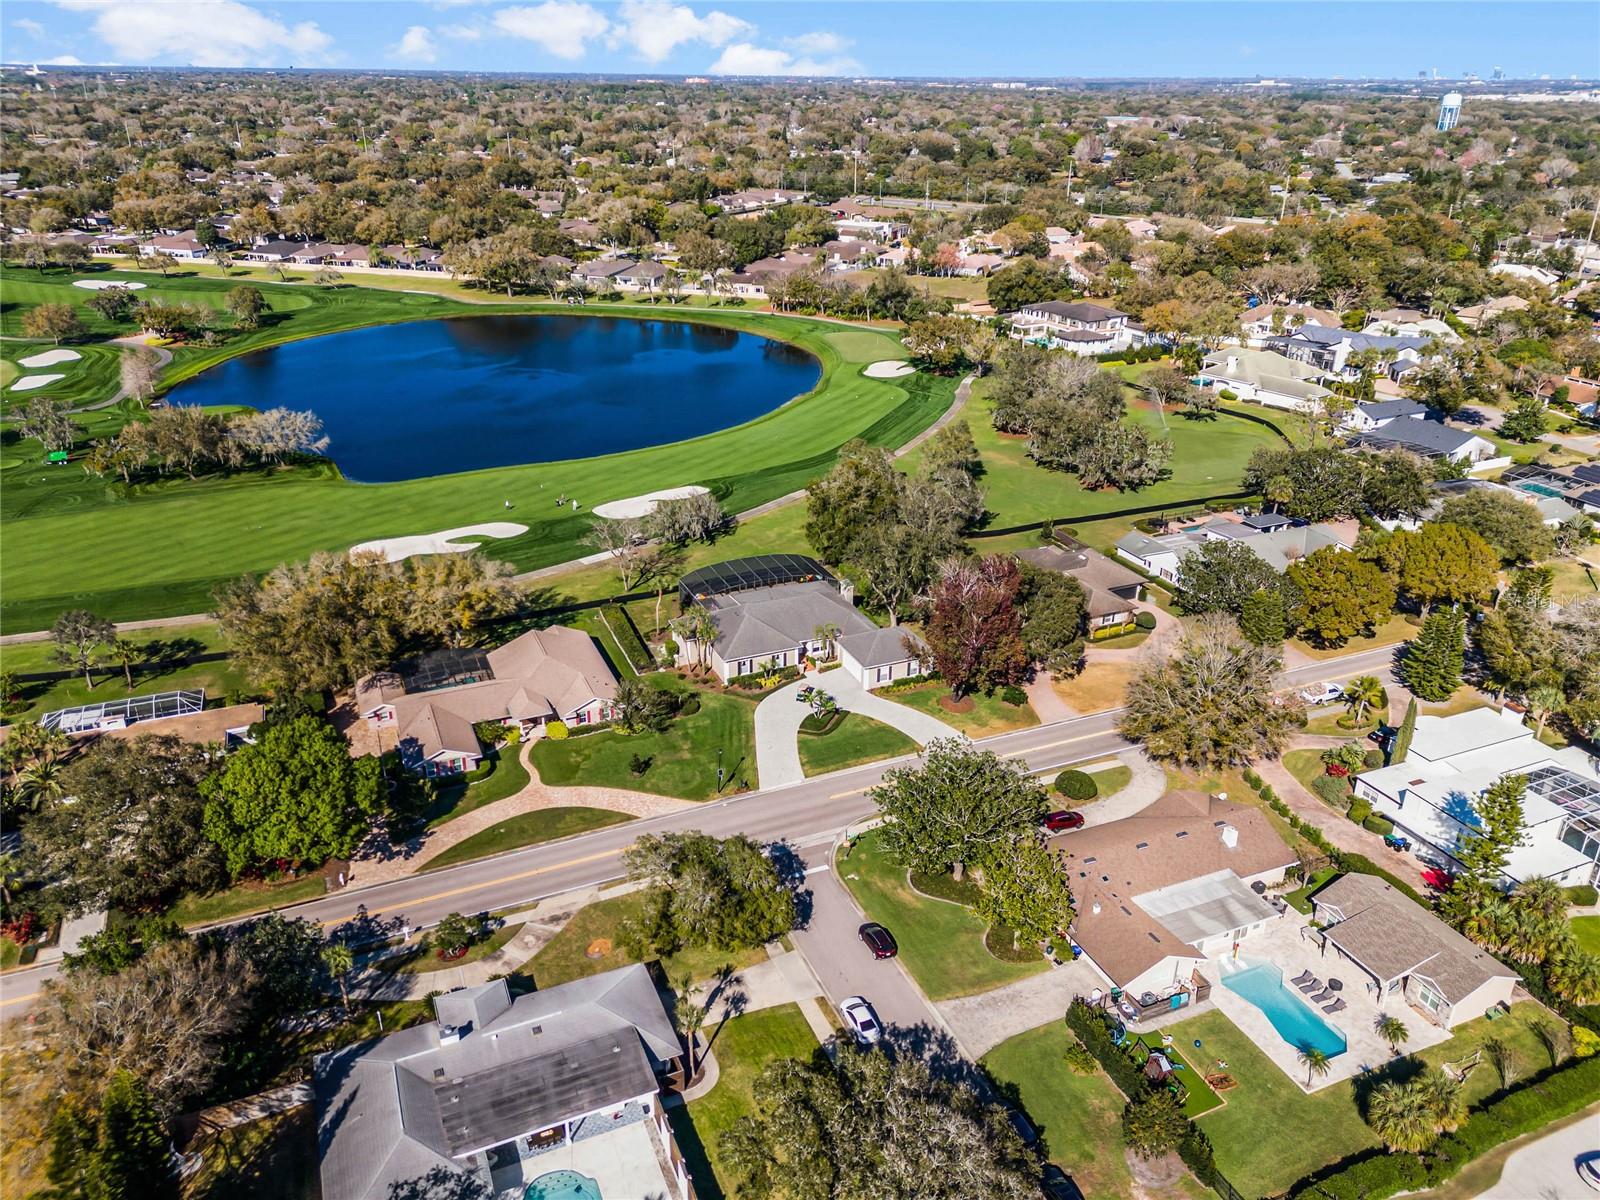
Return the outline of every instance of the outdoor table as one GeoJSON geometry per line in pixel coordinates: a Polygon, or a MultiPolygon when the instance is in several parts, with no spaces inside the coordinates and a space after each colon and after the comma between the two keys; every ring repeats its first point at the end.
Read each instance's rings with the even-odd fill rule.
{"type": "Polygon", "coordinates": [[[1329,989],[1335,992],[1341,991],[1343,986],[1342,981],[1335,978],[1329,979],[1327,986],[1329,989]]]}

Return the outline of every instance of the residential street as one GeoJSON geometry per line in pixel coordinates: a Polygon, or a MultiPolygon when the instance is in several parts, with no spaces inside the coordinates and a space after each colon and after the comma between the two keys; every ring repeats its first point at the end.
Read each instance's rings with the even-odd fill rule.
{"type": "MultiPolygon", "coordinates": [[[[786,840],[801,851],[830,844],[839,832],[873,814],[864,792],[879,781],[891,760],[814,778],[790,786],[754,792],[430,873],[345,891],[283,910],[356,938],[373,937],[406,924],[413,928],[431,924],[451,911],[476,912],[524,906],[546,897],[623,878],[620,854],[640,833],[695,829],[721,837],[740,832],[765,842],[786,840]]],[[[1020,758],[1035,772],[1107,757],[1130,748],[1115,730],[1118,709],[987,738],[979,744],[1007,758],[1020,758]]],[[[1282,676],[1287,687],[1374,674],[1388,681],[1394,647],[1383,647],[1291,669],[1282,676]]],[[[52,964],[5,975],[0,981],[0,1020],[19,1016],[58,967],[52,964]]],[[[853,924],[848,932],[852,948],[857,947],[853,924]]]]}
{"type": "Polygon", "coordinates": [[[1566,1127],[1521,1147],[1506,1159],[1499,1183],[1479,1194],[1478,1200],[1589,1200],[1597,1194],[1577,1175],[1576,1160],[1600,1158],[1600,1110],[1591,1109],[1587,1116],[1566,1127]]]}

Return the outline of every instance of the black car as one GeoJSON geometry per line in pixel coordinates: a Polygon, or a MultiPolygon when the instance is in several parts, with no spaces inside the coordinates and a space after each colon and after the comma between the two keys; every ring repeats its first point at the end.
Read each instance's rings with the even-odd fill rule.
{"type": "Polygon", "coordinates": [[[886,959],[895,957],[898,952],[898,946],[892,934],[880,924],[872,922],[859,926],[858,935],[872,953],[875,959],[886,959]]]}

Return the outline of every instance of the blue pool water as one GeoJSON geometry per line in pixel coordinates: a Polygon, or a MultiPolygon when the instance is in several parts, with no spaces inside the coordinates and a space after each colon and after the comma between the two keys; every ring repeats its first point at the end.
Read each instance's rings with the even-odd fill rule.
{"type": "Polygon", "coordinates": [[[1318,1049],[1329,1058],[1344,1053],[1348,1047],[1343,1034],[1331,1026],[1298,995],[1283,982],[1280,970],[1270,963],[1262,963],[1222,977],[1223,985],[1260,1009],[1281,1037],[1297,1049],[1309,1047],[1318,1049]]]}
{"type": "Polygon", "coordinates": [[[300,340],[232,359],[173,389],[171,403],[187,405],[241,404],[311,410],[320,418],[330,442],[326,453],[350,480],[377,484],[493,467],[567,460],[638,449],[700,436],[756,419],[810,390],[820,378],[820,362],[795,346],[756,335],[692,322],[591,316],[474,316],[388,325],[300,340]]]}
{"type": "Polygon", "coordinates": [[[538,1177],[527,1186],[523,1200],[602,1200],[600,1189],[595,1180],[571,1170],[557,1170],[538,1177]]]}

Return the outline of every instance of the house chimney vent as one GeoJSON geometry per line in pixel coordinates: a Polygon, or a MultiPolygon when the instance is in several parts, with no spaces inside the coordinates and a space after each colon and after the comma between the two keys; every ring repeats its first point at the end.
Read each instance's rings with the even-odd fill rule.
{"type": "Polygon", "coordinates": [[[459,1027],[452,1025],[441,1023],[438,1032],[440,1046],[455,1044],[461,1040],[461,1031],[459,1027]]]}
{"type": "Polygon", "coordinates": [[[1221,827],[1220,834],[1223,845],[1230,850],[1236,848],[1238,844],[1238,829],[1230,824],[1225,824],[1221,827]]]}
{"type": "Polygon", "coordinates": [[[1101,911],[1101,906],[1098,900],[1093,902],[1091,911],[1094,915],[1098,915],[1101,911]]]}

